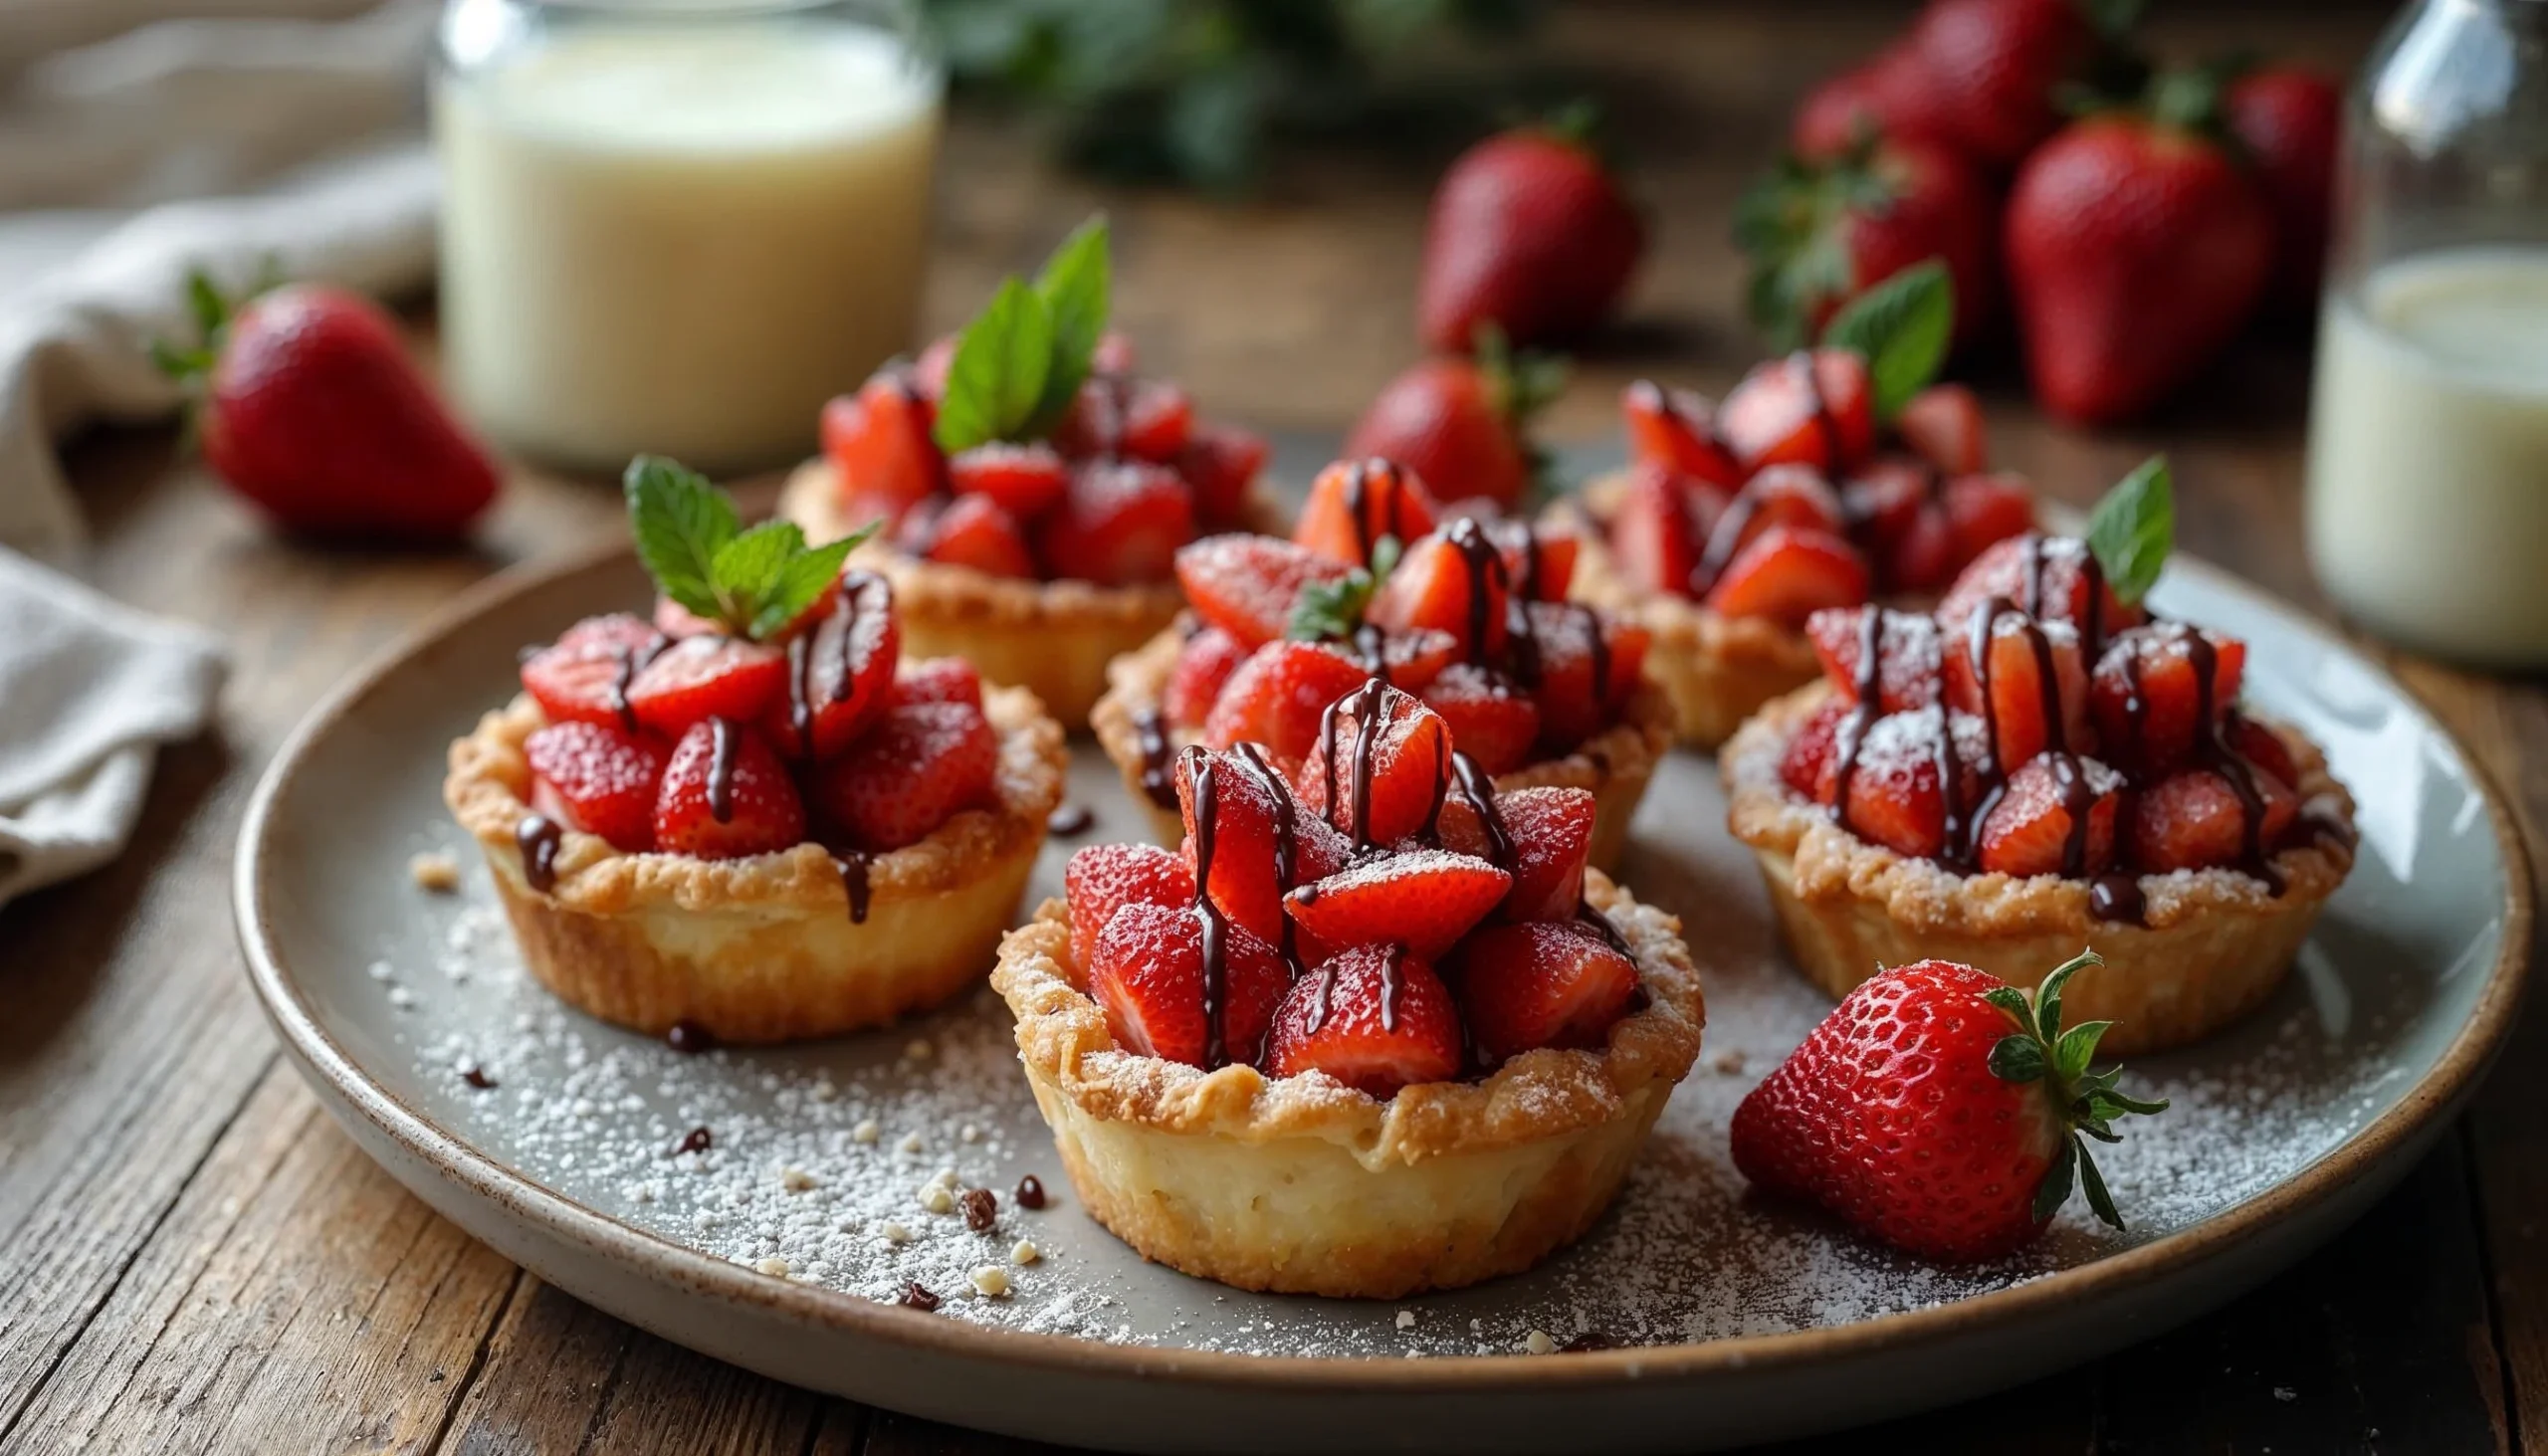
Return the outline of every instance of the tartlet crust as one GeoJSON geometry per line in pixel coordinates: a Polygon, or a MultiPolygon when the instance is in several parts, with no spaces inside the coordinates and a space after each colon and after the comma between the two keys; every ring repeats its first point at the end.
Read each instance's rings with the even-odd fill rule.
{"type": "MultiPolygon", "coordinates": [[[[1672,744],[1672,709],[1659,688],[1647,681],[1631,697],[1620,721],[1562,756],[1529,763],[1494,780],[1498,791],[1509,792],[1531,787],[1579,787],[1593,793],[1597,806],[1589,862],[1604,872],[1614,869],[1625,847],[1628,827],[1656,769],[1672,744]]],[[[1090,727],[1123,778],[1131,800],[1148,814],[1156,842],[1173,849],[1183,840],[1182,814],[1173,802],[1163,806],[1146,790],[1138,717],[1160,708],[1184,640],[1181,629],[1172,624],[1137,650],[1116,659],[1108,668],[1108,690],[1090,713],[1090,727]]],[[[1199,727],[1162,723],[1163,736],[1171,752],[1201,739],[1199,727]]]]}
{"type": "Polygon", "coordinates": [[[1618,572],[1599,522],[1608,520],[1623,483],[1615,476],[1589,483],[1580,501],[1552,506],[1549,519],[1576,533],[1580,543],[1569,596],[1645,626],[1651,635],[1646,670],[1670,700],[1678,741],[1703,750],[1715,749],[1766,702],[1815,679],[1820,669],[1811,643],[1803,633],[1763,618],[1730,617],[1671,593],[1638,591],[1618,572]]]}
{"type": "Polygon", "coordinates": [[[2222,1029],[2262,1002],[2280,985],[2323,906],[2352,867],[2353,800],[2328,771],[2323,753],[2295,728],[2257,718],[2292,750],[2302,808],[2344,828],[2344,843],[2318,839],[2285,847],[2270,857],[2286,886],[2278,897],[2252,876],[2228,867],[2139,877],[2147,923],[2139,926],[2095,918],[2087,882],[2050,876],[1966,875],[1862,841],[1779,778],[1778,764],[1788,742],[1834,688],[1820,682],[1771,703],[1736,734],[1720,756],[1732,834],[1756,852],[1791,956],[1806,977],[1837,998],[1884,967],[1931,956],[1969,963],[2013,983],[2029,986],[2086,945],[2105,960],[2069,981],[2063,1002],[2067,1021],[2113,1020],[2100,1050],[2127,1056],[2190,1044],[2222,1029]]]}
{"type": "Polygon", "coordinates": [[[621,852],[591,833],[563,830],[548,890],[533,890],[526,878],[516,828],[528,813],[531,772],[522,745],[546,720],[527,695],[489,714],[450,749],[444,798],[459,823],[480,845],[530,970],[558,997],[603,1020],[654,1035],[687,1020],[725,1042],[763,1043],[827,1036],[878,1025],[946,999],[979,979],[1014,917],[1064,784],[1067,759],[1063,732],[1026,690],[986,689],[983,704],[1001,747],[991,806],[960,811],[918,844],[868,858],[868,915],[853,923],[845,882],[829,851],[810,843],[779,853],[724,861],[621,852]]]}
{"type": "MultiPolygon", "coordinates": [[[[965,657],[988,682],[1028,688],[1068,729],[1079,730],[1106,685],[1106,666],[1112,659],[1141,645],[1173,620],[1185,601],[1175,581],[1117,587],[1070,579],[1046,581],[996,576],[964,567],[916,559],[878,539],[855,550],[851,562],[885,576],[893,588],[906,655],[965,657]]],[[[864,524],[842,515],[837,472],[818,457],[799,465],[782,489],[778,514],[800,525],[813,542],[836,539],[864,524]]],[[[1258,529],[1277,529],[1278,513],[1260,490],[1250,496],[1250,514],[1258,529]]]]}
{"type": "Polygon", "coordinates": [[[992,982],[1016,1016],[1020,1058],[1067,1171],[1093,1217],[1150,1260],[1247,1290],[1387,1299],[1522,1271],[1583,1234],[1610,1203],[1671,1092],[1698,1055],[1705,1014],[1700,982],[1673,917],[1639,903],[1595,870],[1587,875],[1587,897],[1609,916],[1634,953],[1649,1004],[1614,1024],[1601,1050],[1540,1049],[1515,1058],[1480,1082],[1417,1084],[1383,1103],[1317,1073],[1271,1080],[1245,1064],[1205,1071],[1119,1048],[1070,953],[1067,907],[1053,899],[1004,939],[992,982]]]}

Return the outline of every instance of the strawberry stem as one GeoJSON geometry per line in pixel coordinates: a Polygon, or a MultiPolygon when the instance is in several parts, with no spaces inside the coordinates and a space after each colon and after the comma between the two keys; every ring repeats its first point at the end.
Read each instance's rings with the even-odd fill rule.
{"type": "Polygon", "coordinates": [[[2017,1028],[1994,1046],[1988,1062],[1993,1075],[2014,1083],[2043,1082],[2063,1123],[2059,1146],[2036,1191],[2032,1214],[2038,1222],[2049,1219],[2068,1198],[2075,1183],[2084,1186],[2092,1213],[2120,1231],[2125,1225],[2088,1150],[2086,1139],[2111,1144],[2120,1142],[2112,1121],[2127,1115],[2156,1115],[2169,1105],[2130,1098],[2116,1090],[2121,1068],[2089,1071],[2097,1042],[2113,1023],[2093,1020],[2062,1030],[2062,995],[2069,979],[2081,970],[2104,962],[2093,950],[2084,950],[2048,974],[2030,997],[2017,986],[2001,985],[1985,993],[1985,999],[2008,1015],[2017,1028]]]}

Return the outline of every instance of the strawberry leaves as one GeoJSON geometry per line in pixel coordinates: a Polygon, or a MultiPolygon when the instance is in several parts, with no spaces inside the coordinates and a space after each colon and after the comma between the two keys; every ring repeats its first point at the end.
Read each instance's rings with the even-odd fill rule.
{"type": "Polygon", "coordinates": [[[1288,622],[1287,635],[1291,640],[1313,642],[1342,640],[1352,636],[1361,623],[1372,597],[1393,569],[1401,555],[1401,544],[1393,534],[1383,534],[1373,544],[1370,568],[1356,567],[1340,579],[1312,582],[1302,588],[1288,622]]]}
{"type": "Polygon", "coordinates": [[[2127,604],[2138,602],[2156,581],[2173,544],[2173,498],[2171,473],[2165,456],[2152,456],[2111,489],[2094,510],[2084,538],[2118,599],[2127,604]]]}
{"type": "Polygon", "coordinates": [[[1934,379],[1947,354],[1953,331],[1955,309],[1953,285],[1946,263],[1934,258],[1898,272],[1850,301],[1832,317],[1821,338],[1822,346],[1853,350],[1867,361],[1877,417],[1885,422],[1895,418],[1911,398],[1934,379]]]}
{"type": "Polygon", "coordinates": [[[1069,410],[1089,372],[1110,307],[1109,236],[1103,216],[1083,224],[1056,250],[1032,285],[1014,276],[1004,279],[988,304],[960,333],[933,430],[939,446],[950,454],[996,440],[1031,440],[1047,434],[1069,410]]]}
{"type": "Polygon", "coordinates": [[[2068,979],[2083,968],[2104,963],[2093,950],[2085,950],[2047,975],[2030,1000],[2024,990],[2002,984],[1985,993],[1985,999],[2009,1016],[2018,1028],[1995,1045],[1988,1061],[1993,1075],[2017,1085],[2041,1081],[2059,1109],[2065,1125],[2060,1144],[2035,1193],[2031,1214],[2038,1222],[2049,1219],[2069,1197],[2075,1184],[2084,1186],[2089,1206],[2099,1219],[2120,1230],[2123,1222],[2083,1140],[2119,1143],[2111,1123],[2126,1115],[2155,1115],[2169,1104],[2136,1100],[2118,1091],[2119,1067],[2090,1072],[2095,1046],[2112,1022],[2087,1021],[2064,1032],[2061,1028],[2062,995],[2068,979]]]}
{"type": "Polygon", "coordinates": [[[745,530],[732,499],[697,474],[661,457],[641,456],[632,461],[623,480],[632,532],[640,559],[668,598],[735,635],[759,642],[779,633],[812,605],[838,576],[847,554],[876,530],[875,524],[821,547],[808,547],[801,528],[788,521],[768,521],[745,530]]]}

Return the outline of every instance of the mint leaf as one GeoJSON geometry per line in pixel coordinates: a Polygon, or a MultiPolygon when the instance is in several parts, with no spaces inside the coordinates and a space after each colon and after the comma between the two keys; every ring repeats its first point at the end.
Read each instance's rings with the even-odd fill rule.
{"type": "Polygon", "coordinates": [[[2118,599],[2128,604],[2139,601],[2156,581],[2173,544],[2173,495],[2170,469],[2164,456],[2151,457],[2108,492],[2092,514],[2085,539],[2118,599]]]}
{"type": "Polygon", "coordinates": [[[1004,280],[988,305],[962,331],[939,406],[934,435],[942,449],[951,454],[993,440],[1017,438],[1037,412],[1054,362],[1054,323],[1040,296],[1013,276],[1004,280]]]}
{"type": "Polygon", "coordinates": [[[1947,353],[1954,321],[1953,284],[1945,263],[1934,258],[1897,273],[1849,302],[1832,318],[1822,333],[1822,345],[1856,351],[1867,361],[1878,419],[1889,421],[1934,378],[1947,353]]]}
{"type": "Polygon", "coordinates": [[[741,533],[740,518],[731,500],[699,475],[663,457],[640,456],[633,459],[624,476],[624,490],[636,551],[664,594],[690,611],[710,618],[723,618],[722,604],[716,586],[715,560],[720,550],[741,533]]]}
{"type": "Polygon", "coordinates": [[[872,522],[855,533],[817,548],[802,549],[781,563],[763,583],[760,603],[749,624],[749,636],[762,641],[796,620],[840,574],[844,561],[854,548],[875,534],[881,522],[872,522]]]}
{"type": "Polygon", "coordinates": [[[748,625],[756,618],[765,593],[764,589],[786,563],[805,549],[803,530],[792,521],[772,520],[748,528],[720,547],[712,560],[710,583],[720,602],[719,618],[748,625]]]}
{"type": "Polygon", "coordinates": [[[1111,298],[1110,234],[1107,219],[1100,213],[1072,233],[1046,263],[1033,288],[1051,323],[1051,362],[1028,433],[1039,435],[1048,431],[1069,409],[1090,372],[1095,350],[1106,327],[1111,298]]]}

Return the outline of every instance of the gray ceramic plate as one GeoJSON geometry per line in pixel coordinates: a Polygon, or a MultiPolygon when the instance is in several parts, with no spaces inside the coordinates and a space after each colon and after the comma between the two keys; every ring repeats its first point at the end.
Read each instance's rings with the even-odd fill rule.
{"type": "MultiPolygon", "coordinates": [[[[646,600],[636,566],[619,553],[495,580],[457,603],[314,714],[266,774],[242,832],[236,910],[256,988],[311,1084],[361,1144],[428,1202],[546,1280],[669,1339],[779,1378],[938,1419],[1070,1443],[1166,1451],[1437,1450],[1479,1453],[1575,1446],[1592,1428],[1613,1451],[1682,1450],[1837,1427],[1974,1395],[2138,1340],[2247,1289],[2328,1236],[2392,1185],[2463,1099],[2510,1022],[2527,942],[2527,877],[2507,814],[2457,746],[2394,682],[2320,629],[2215,572],[2181,564],[2162,586],[2165,609],[2247,637],[2253,697],[2314,734],[2360,799],[2364,853],[2285,992],[2228,1036],[2133,1069],[2139,1086],[2176,1104],[2104,1160],[2133,1228],[2117,1236],[2070,1212],[2031,1250],[2002,1266],[1940,1272],[1867,1248],[1813,1217],[1748,1200],[1725,1154],[1732,1106],[1827,1007],[1780,965],[1754,868],[1725,834],[1711,761],[1677,754],[1645,803],[1623,879],[1683,919],[1708,979],[1709,1042],[1614,1212],[1580,1246],[1525,1277],[1397,1305],[1251,1297],[1145,1265],[1075,1210],[987,993],[901,1028],[800,1049],[688,1057],[565,1011],[523,976],[479,864],[457,897],[419,892],[407,868],[418,850],[468,847],[438,799],[445,743],[514,690],[515,650],[586,614],[646,600]],[[941,1169],[1001,1194],[997,1228],[982,1234],[923,1207],[917,1190],[941,1169]],[[1622,1348],[1544,1356],[1523,1354],[1533,1332],[1622,1348]],[[947,1298],[934,1316],[883,1303],[915,1280],[947,1298]],[[1056,1196],[1040,1213],[1017,1208],[1009,1190],[1034,1172],[1056,1196]],[[1005,1265],[1008,1296],[973,1296],[970,1270],[1005,1265]]],[[[1083,747],[1071,791],[1099,817],[1082,842],[1137,833],[1113,771],[1083,747]]],[[[1070,843],[1055,842],[1032,894],[1054,893],[1070,843]]]]}

